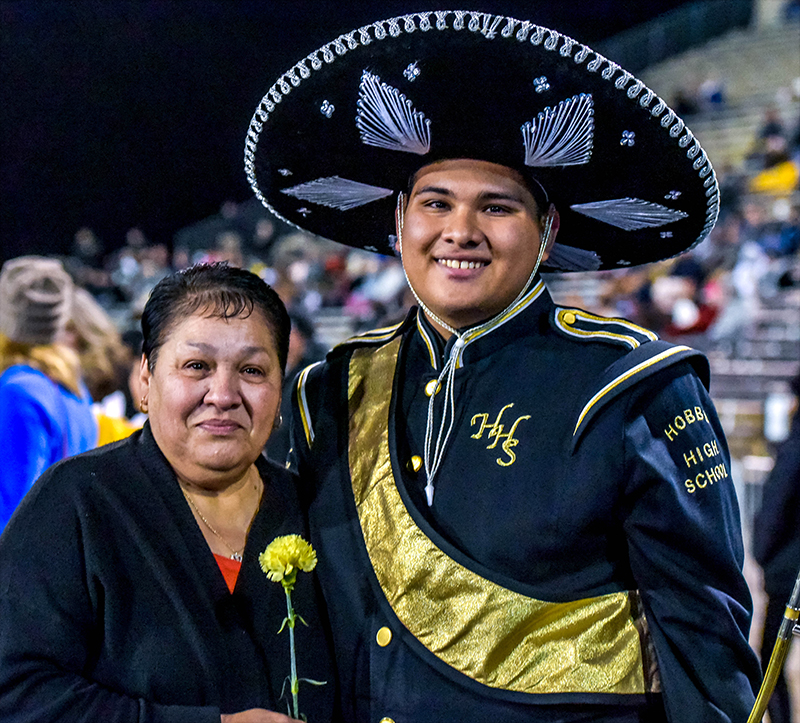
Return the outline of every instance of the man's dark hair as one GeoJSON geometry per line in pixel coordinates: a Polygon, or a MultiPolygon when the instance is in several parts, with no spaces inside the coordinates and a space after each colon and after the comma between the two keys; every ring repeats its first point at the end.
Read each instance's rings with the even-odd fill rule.
{"type": "Polygon", "coordinates": [[[152,371],[155,365],[158,353],[172,327],[178,322],[201,310],[211,317],[217,317],[225,319],[250,316],[254,311],[259,311],[264,317],[273,334],[282,376],[284,372],[287,360],[290,330],[290,320],[286,308],[276,292],[258,276],[247,271],[223,263],[199,264],[171,275],[160,281],[152,291],[144,309],[141,322],[143,335],[142,350],[152,371]]]}

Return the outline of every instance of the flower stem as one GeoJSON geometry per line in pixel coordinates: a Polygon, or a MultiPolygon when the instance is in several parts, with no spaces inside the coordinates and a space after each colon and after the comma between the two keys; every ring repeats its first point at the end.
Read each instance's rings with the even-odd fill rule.
{"type": "Polygon", "coordinates": [[[300,720],[298,700],[299,684],[297,673],[294,630],[295,626],[296,614],[292,604],[291,595],[291,586],[284,585],[287,603],[287,615],[289,631],[290,649],[290,662],[291,666],[290,681],[290,687],[292,695],[293,718],[300,720]]]}

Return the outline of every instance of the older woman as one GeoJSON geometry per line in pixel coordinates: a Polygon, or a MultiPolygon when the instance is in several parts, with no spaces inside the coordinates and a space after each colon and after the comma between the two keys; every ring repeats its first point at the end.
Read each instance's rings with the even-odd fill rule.
{"type": "MultiPolygon", "coordinates": [[[[289,336],[289,318],[276,293],[251,273],[221,265],[198,266],[163,280],[154,290],[143,312],[142,407],[149,412],[149,422],[129,439],[63,462],[47,472],[26,497],[0,540],[0,714],[2,721],[174,723],[265,723],[287,719],[278,712],[283,680],[289,668],[287,640],[276,636],[285,614],[284,591],[261,573],[256,557],[275,536],[306,532],[291,476],[260,455],[277,419],[289,336]]],[[[317,610],[314,578],[308,574],[299,578],[293,599],[310,626],[298,631],[300,674],[330,681],[327,648],[317,610]]],[[[331,719],[332,685],[305,691],[304,709],[316,720],[331,719]]]]}

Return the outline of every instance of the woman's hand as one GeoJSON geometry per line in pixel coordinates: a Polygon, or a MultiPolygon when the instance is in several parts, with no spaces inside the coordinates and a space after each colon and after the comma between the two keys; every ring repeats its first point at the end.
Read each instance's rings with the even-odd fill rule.
{"type": "Polygon", "coordinates": [[[232,714],[221,714],[221,723],[291,723],[292,719],[285,715],[259,708],[256,708],[232,714]]]}

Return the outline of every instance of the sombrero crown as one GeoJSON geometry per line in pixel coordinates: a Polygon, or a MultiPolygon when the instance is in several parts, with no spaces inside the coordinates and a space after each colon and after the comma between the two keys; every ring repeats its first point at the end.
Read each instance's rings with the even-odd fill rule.
{"type": "Polygon", "coordinates": [[[681,254],[705,238],[717,219],[719,200],[716,178],[706,154],[682,120],[654,92],[614,62],[559,32],[505,16],[467,11],[421,12],[376,22],[343,35],[302,59],[275,82],[258,106],[250,125],[245,151],[245,169],[256,196],[279,217],[307,231],[349,245],[393,254],[394,199],[420,167],[445,158],[476,158],[519,169],[535,189],[541,186],[562,215],[558,243],[543,269],[566,271],[615,268],[651,262],[681,254]]]}

